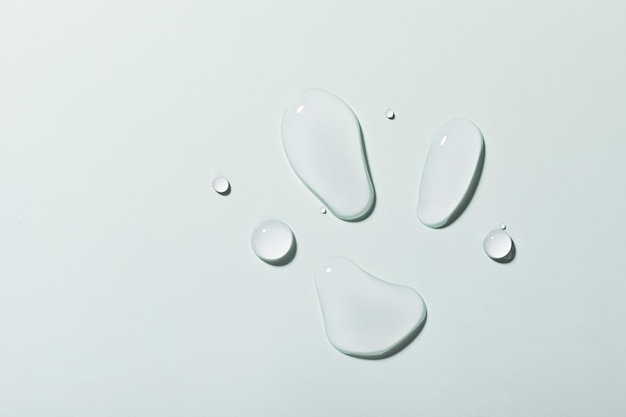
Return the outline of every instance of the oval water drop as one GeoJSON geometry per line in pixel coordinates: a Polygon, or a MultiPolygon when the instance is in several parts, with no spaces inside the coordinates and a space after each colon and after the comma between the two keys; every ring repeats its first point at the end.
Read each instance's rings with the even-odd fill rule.
{"type": "Polygon", "coordinates": [[[481,173],[484,160],[484,142],[482,134],[478,127],[471,122],[463,119],[456,119],[448,122],[433,136],[422,174],[417,211],[418,217],[423,224],[432,228],[438,228],[446,226],[453,222],[462,212],[470,201],[478,182],[481,173]]]}
{"type": "Polygon", "coordinates": [[[426,318],[426,307],[422,298],[416,291],[408,287],[391,283],[380,279],[363,270],[348,258],[330,258],[314,271],[314,278],[322,313],[326,335],[333,346],[342,353],[353,356],[372,359],[387,357],[399,351],[417,336],[426,318]]]}
{"type": "Polygon", "coordinates": [[[283,146],[291,167],[302,181],[336,217],[348,221],[355,221],[363,219],[372,211],[375,200],[375,194],[368,168],[360,124],[350,107],[338,97],[321,89],[313,89],[304,93],[286,108],[282,121],[281,133],[283,146]]]}
{"type": "Polygon", "coordinates": [[[296,249],[296,243],[294,235],[291,229],[283,222],[276,220],[266,220],[257,226],[252,233],[251,238],[251,246],[254,252],[261,260],[272,265],[280,266],[289,263],[295,255],[296,249]]]}

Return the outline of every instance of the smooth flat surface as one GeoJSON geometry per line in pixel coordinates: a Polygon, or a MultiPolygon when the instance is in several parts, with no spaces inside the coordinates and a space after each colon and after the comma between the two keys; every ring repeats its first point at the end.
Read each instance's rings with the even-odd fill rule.
{"type": "Polygon", "coordinates": [[[0,2],[0,416],[447,416],[623,416],[625,412],[626,259],[623,255],[626,112],[626,5],[622,2],[544,2],[446,1],[372,5],[361,2],[72,2],[0,2]],[[320,213],[317,200],[291,171],[280,145],[280,122],[284,109],[298,93],[316,86],[342,96],[361,121],[378,203],[366,221],[351,224],[320,213]],[[398,355],[377,362],[350,358],[332,348],[325,337],[312,275],[315,265],[330,256],[346,256],[374,275],[415,288],[428,303],[428,321],[418,338],[398,355]],[[459,116],[474,121],[485,135],[486,155],[480,185],[463,215],[447,228],[435,231],[422,225],[415,215],[418,186],[431,135],[446,121],[459,116]],[[261,262],[249,248],[250,231],[268,217],[289,223],[298,241],[298,252],[291,264],[278,268],[261,262]],[[481,240],[502,221],[516,244],[517,256],[511,264],[497,264],[484,255],[481,240]],[[233,189],[226,198],[214,192],[210,183],[217,174],[227,176],[233,189]],[[383,115],[388,107],[397,114],[393,121],[383,115]]]}

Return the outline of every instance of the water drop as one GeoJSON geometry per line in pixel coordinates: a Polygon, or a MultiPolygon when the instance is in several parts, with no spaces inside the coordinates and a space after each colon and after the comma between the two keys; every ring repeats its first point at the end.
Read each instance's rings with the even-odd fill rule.
{"type": "Polygon", "coordinates": [[[476,125],[469,121],[461,119],[456,119],[448,122],[433,136],[425,163],[421,180],[417,210],[418,217],[424,225],[434,228],[438,228],[446,226],[453,222],[463,211],[471,199],[479,180],[484,160],[484,143],[482,134],[476,125]]]}
{"type": "Polygon", "coordinates": [[[229,181],[225,177],[221,176],[218,176],[213,180],[212,185],[215,191],[220,194],[223,195],[227,195],[229,194],[231,189],[229,181]]]}
{"type": "Polygon", "coordinates": [[[320,208],[320,212],[321,214],[325,214],[327,213],[327,209],[323,207],[320,208]]]}
{"type": "Polygon", "coordinates": [[[483,241],[483,247],[486,254],[493,260],[503,263],[509,262],[515,257],[515,246],[511,238],[508,233],[501,229],[495,229],[486,236],[483,241]]]}
{"type": "Polygon", "coordinates": [[[500,230],[501,229],[502,230],[506,230],[506,224],[502,223],[499,225],[500,230]]]}
{"type": "Polygon", "coordinates": [[[353,356],[372,359],[387,357],[399,351],[414,339],[421,329],[426,318],[426,306],[421,296],[411,288],[382,280],[366,272],[348,258],[331,258],[318,267],[314,273],[314,278],[322,313],[326,335],[333,346],[342,353],[353,356]]]}
{"type": "Polygon", "coordinates": [[[276,220],[266,220],[257,226],[253,231],[251,237],[251,246],[255,254],[263,261],[270,264],[280,266],[289,263],[295,255],[296,249],[296,241],[292,230],[283,222],[276,220]]]}
{"type": "Polygon", "coordinates": [[[391,120],[395,119],[395,114],[392,109],[387,109],[385,112],[385,117],[391,120]]]}
{"type": "Polygon", "coordinates": [[[287,108],[283,116],[281,129],[283,146],[291,167],[302,181],[335,216],[343,220],[354,221],[364,219],[374,208],[375,194],[368,168],[360,125],[357,118],[349,106],[337,96],[320,89],[313,89],[304,93],[287,108]]]}

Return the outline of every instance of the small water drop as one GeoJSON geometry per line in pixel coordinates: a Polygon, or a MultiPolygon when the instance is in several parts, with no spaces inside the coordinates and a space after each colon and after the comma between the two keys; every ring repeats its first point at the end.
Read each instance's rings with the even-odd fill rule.
{"type": "Polygon", "coordinates": [[[511,238],[508,233],[501,229],[495,229],[486,236],[483,241],[483,247],[486,254],[493,260],[503,263],[509,262],[514,258],[515,252],[515,246],[511,238]]]}
{"type": "Polygon", "coordinates": [[[325,207],[321,207],[320,209],[320,213],[322,214],[326,214],[327,213],[327,209],[325,207]]]}
{"type": "Polygon", "coordinates": [[[426,318],[426,306],[421,296],[412,288],[387,282],[370,274],[347,258],[331,258],[318,267],[313,274],[322,313],[326,335],[333,346],[342,353],[356,357],[374,359],[390,356],[403,348],[417,336],[426,318]]]}
{"type": "Polygon", "coordinates": [[[313,89],[304,93],[286,109],[282,119],[281,132],[283,147],[291,167],[307,188],[315,194],[330,212],[340,219],[348,221],[357,221],[367,217],[372,210],[375,202],[375,193],[367,163],[360,124],[352,109],[339,97],[320,89],[313,89]]]}
{"type": "Polygon", "coordinates": [[[225,195],[229,194],[231,189],[229,181],[223,176],[218,176],[213,180],[212,185],[215,191],[221,195],[225,195]]]}
{"type": "Polygon", "coordinates": [[[391,120],[395,119],[395,114],[393,110],[389,109],[388,108],[385,112],[385,117],[391,120]]]}
{"type": "Polygon", "coordinates": [[[283,222],[276,220],[266,220],[257,226],[253,231],[251,237],[251,247],[255,254],[262,260],[267,263],[278,266],[284,265],[290,262],[295,255],[296,249],[296,241],[292,230],[283,222]]]}
{"type": "Polygon", "coordinates": [[[501,229],[502,230],[506,230],[506,224],[502,223],[499,225],[500,230],[501,229]]]}
{"type": "Polygon", "coordinates": [[[451,224],[463,211],[468,204],[478,183],[484,160],[484,142],[482,134],[478,127],[471,122],[463,119],[455,119],[444,124],[432,138],[429,152],[424,165],[420,186],[417,210],[418,217],[423,224],[432,228],[440,228],[451,224]]]}

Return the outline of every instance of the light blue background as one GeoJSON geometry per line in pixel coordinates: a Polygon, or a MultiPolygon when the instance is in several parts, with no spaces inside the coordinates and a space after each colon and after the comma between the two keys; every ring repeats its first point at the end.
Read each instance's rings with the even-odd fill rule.
{"type": "Polygon", "coordinates": [[[328,0],[311,2],[15,1],[0,1],[0,416],[495,416],[622,416],[626,413],[624,345],[626,341],[624,222],[626,71],[626,5],[616,1],[508,1],[352,2],[328,0]],[[280,145],[280,120],[286,104],[311,86],[327,89],[346,100],[361,120],[378,202],[372,216],[360,223],[347,223],[319,213],[319,204],[291,171],[280,145]],[[417,289],[429,308],[428,323],[416,340],[398,355],[377,362],[350,358],[334,350],[324,336],[311,270],[327,256],[349,256],[373,275],[417,289]],[[445,121],[462,116],[475,122],[485,134],[486,158],[481,182],[467,211],[449,228],[434,231],[419,224],[415,212],[419,180],[431,136],[445,121]],[[278,268],[259,262],[248,246],[252,227],[269,217],[287,221],[298,238],[298,252],[292,264],[278,268]],[[482,250],[482,237],[504,221],[518,248],[516,261],[504,266],[487,259],[482,250]],[[220,173],[231,179],[233,193],[224,198],[210,190],[211,179],[220,173]],[[394,122],[383,117],[387,107],[397,112],[394,122]]]}

